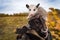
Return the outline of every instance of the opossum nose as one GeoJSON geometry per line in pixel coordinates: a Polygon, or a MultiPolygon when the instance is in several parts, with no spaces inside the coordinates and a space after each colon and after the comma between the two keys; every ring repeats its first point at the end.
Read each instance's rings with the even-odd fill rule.
{"type": "Polygon", "coordinates": [[[33,14],[30,14],[30,16],[33,16],[33,14]]]}

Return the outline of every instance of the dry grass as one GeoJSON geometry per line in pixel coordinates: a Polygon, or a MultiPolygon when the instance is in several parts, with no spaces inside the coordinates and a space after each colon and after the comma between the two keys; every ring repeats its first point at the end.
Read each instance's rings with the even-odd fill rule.
{"type": "MultiPolygon", "coordinates": [[[[21,27],[27,24],[28,20],[25,18],[28,16],[11,16],[7,17],[0,17],[0,40],[16,40],[16,36],[15,31],[17,27],[21,27]]],[[[60,31],[53,29],[55,28],[50,26],[49,28],[53,36],[53,40],[60,40],[60,31]]]]}

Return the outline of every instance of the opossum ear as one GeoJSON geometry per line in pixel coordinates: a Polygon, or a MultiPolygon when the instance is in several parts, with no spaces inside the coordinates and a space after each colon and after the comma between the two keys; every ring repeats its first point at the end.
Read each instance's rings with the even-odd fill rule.
{"type": "Polygon", "coordinates": [[[39,2],[36,7],[38,8],[40,4],[39,2]]]}
{"type": "Polygon", "coordinates": [[[26,7],[29,8],[29,6],[30,5],[26,4],[26,7]]]}

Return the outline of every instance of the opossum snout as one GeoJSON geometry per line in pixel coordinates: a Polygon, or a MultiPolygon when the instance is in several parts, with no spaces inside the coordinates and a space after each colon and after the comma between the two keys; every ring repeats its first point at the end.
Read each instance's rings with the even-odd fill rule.
{"type": "Polygon", "coordinates": [[[33,16],[35,15],[33,14],[29,14],[27,18],[28,19],[29,19],[33,16]]]}

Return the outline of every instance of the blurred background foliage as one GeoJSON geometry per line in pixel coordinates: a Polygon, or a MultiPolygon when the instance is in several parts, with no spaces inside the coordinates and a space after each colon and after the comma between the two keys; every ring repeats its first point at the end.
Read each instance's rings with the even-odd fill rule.
{"type": "MultiPolygon", "coordinates": [[[[29,13],[16,13],[12,15],[4,14],[1,13],[0,16],[0,40],[16,40],[16,33],[15,35],[16,28],[19,28],[27,24],[28,20],[26,18],[28,14],[29,13]]],[[[49,8],[51,11],[48,12],[48,17],[47,15],[48,18],[47,25],[50,30],[51,33],[53,37],[53,40],[60,40],[60,10],[58,9],[53,8],[49,8]]]]}
{"type": "Polygon", "coordinates": [[[51,11],[48,12],[48,26],[50,30],[53,37],[53,40],[60,40],[60,9],[49,8],[51,11]]]}

